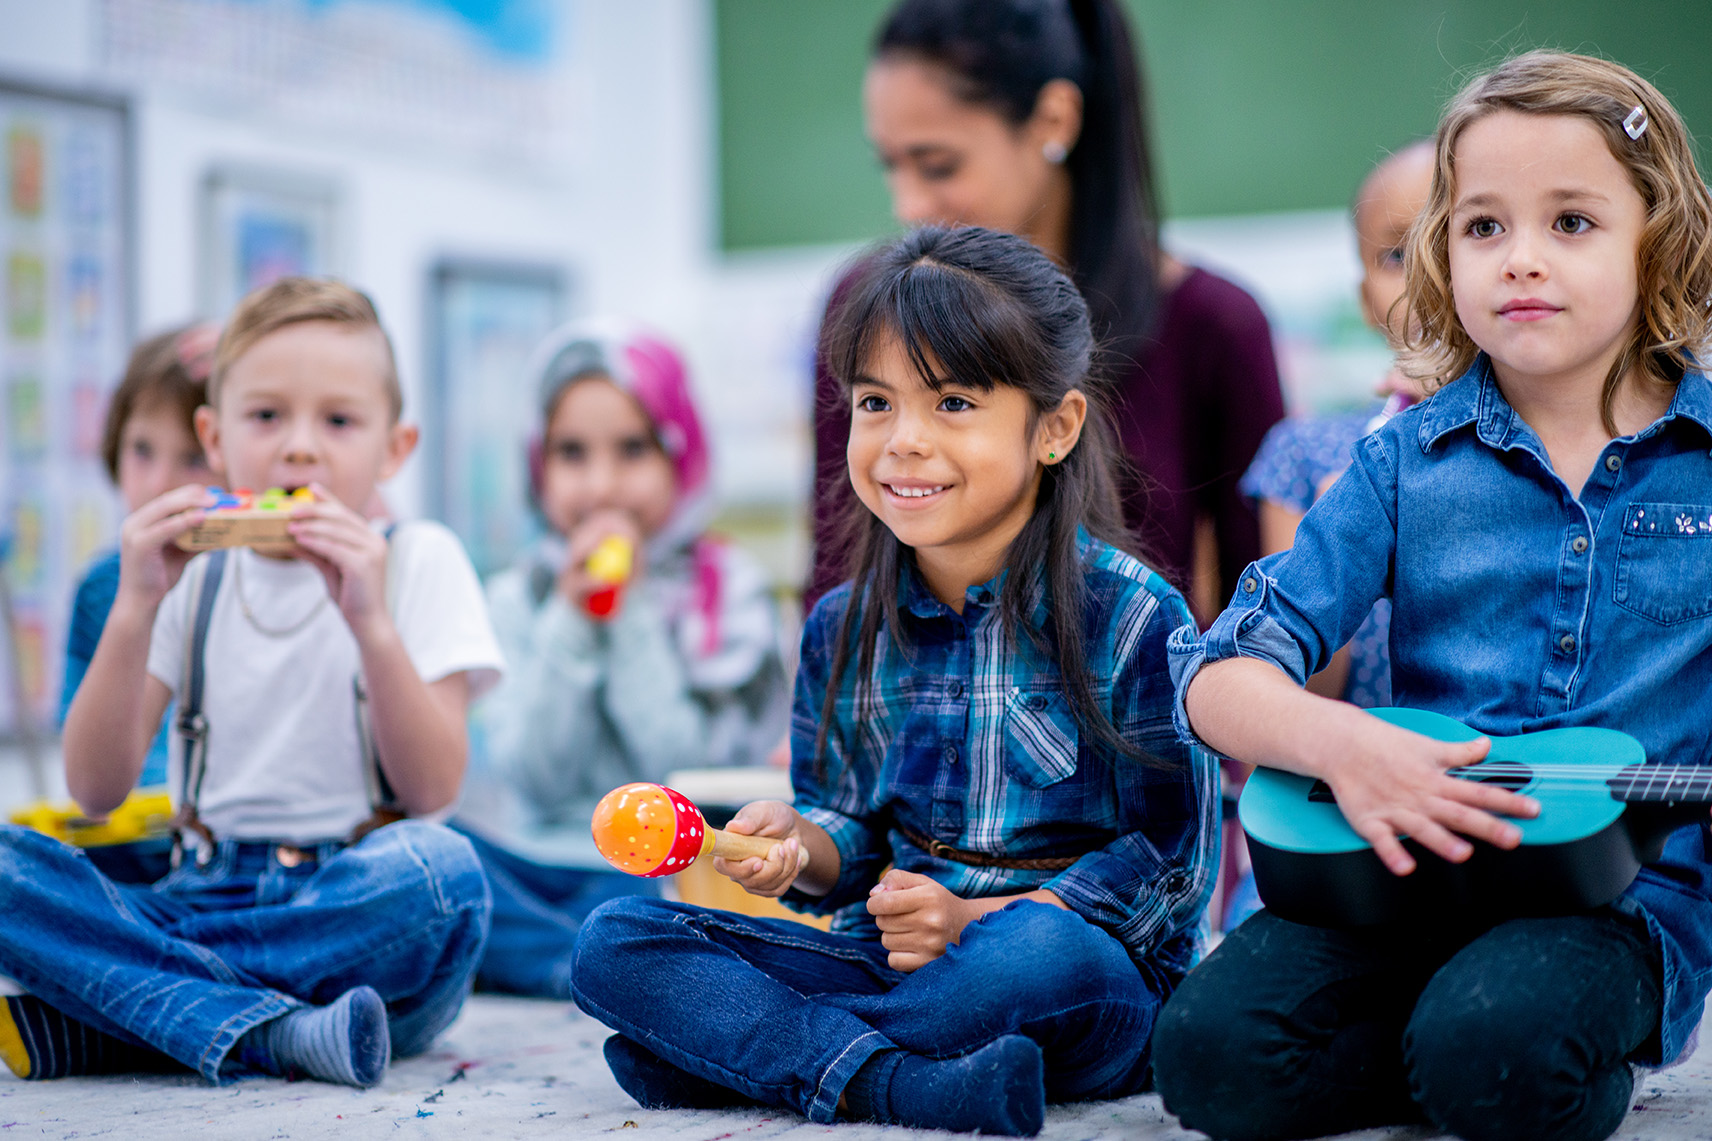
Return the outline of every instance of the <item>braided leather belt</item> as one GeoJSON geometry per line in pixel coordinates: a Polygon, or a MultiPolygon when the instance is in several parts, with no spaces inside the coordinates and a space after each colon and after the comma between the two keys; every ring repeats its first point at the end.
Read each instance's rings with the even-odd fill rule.
{"type": "Polygon", "coordinates": [[[914,845],[934,858],[976,867],[987,867],[1023,870],[1060,871],[1071,867],[1080,857],[1058,857],[1010,859],[956,848],[918,832],[894,820],[893,827],[914,845]]]}

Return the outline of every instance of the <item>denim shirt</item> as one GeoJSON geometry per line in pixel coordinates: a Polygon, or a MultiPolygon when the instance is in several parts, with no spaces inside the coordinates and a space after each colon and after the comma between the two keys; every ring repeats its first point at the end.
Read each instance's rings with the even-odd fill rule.
{"type": "MultiPolygon", "coordinates": [[[[1578,497],[1553,470],[1540,439],[1506,402],[1483,355],[1467,374],[1354,444],[1352,467],[1306,515],[1291,549],[1261,560],[1243,574],[1231,604],[1202,638],[1186,627],[1171,637],[1179,730],[1193,740],[1181,699],[1202,663],[1238,656],[1267,659],[1300,683],[1350,637],[1377,598],[1392,598],[1391,651],[1394,704],[1444,713],[1490,735],[1508,735],[1567,726],[1605,726],[1637,737],[1651,761],[1677,765],[1709,762],[1705,699],[1712,684],[1712,384],[1700,371],[1685,374],[1665,415],[1642,431],[1607,444],[1578,497]]],[[[1665,996],[1660,1052],[1656,1060],[1674,1060],[1698,1024],[1712,977],[1712,879],[1706,822],[1672,833],[1659,860],[1644,867],[1617,906],[1644,918],[1663,961],[1665,996]]]]}
{"type": "MultiPolygon", "coordinates": [[[[1085,537],[1082,552],[1089,599],[1081,625],[1092,692],[1121,735],[1156,760],[1127,757],[1079,729],[1059,672],[1019,631],[1020,646],[1006,633],[996,601],[1002,576],[968,591],[961,615],[935,598],[907,562],[898,594],[905,645],[881,625],[871,679],[858,704],[854,655],[841,684],[821,775],[815,761],[816,734],[841,623],[853,592],[848,582],[822,598],[806,622],[791,726],[796,808],[830,834],[842,858],[838,881],[823,898],[789,892],[784,902],[817,913],[837,912],[833,929],[876,941],[880,935],[864,905],[887,864],[931,877],[963,899],[1050,889],[1073,910],[1119,939],[1139,967],[1173,986],[1195,959],[1197,923],[1209,897],[1218,857],[1218,783],[1213,757],[1180,741],[1173,728],[1166,638],[1190,616],[1181,595],[1131,556],[1085,537]],[[951,846],[1007,859],[1079,857],[1063,871],[977,867],[933,857],[906,838],[893,822],[951,846]]],[[[1032,622],[1044,629],[1047,608],[1037,602],[1032,622]]]]}

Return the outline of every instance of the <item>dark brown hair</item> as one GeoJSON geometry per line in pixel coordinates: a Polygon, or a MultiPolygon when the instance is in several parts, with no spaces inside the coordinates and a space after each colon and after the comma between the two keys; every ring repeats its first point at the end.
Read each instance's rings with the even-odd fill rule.
{"type": "MultiPolygon", "coordinates": [[[[1124,528],[1113,467],[1118,450],[1094,367],[1096,348],[1085,302],[1073,283],[1036,247],[1015,235],[974,227],[926,226],[862,256],[829,316],[825,344],[829,369],[847,390],[860,379],[882,341],[896,337],[924,383],[938,389],[947,379],[986,392],[1000,385],[1019,389],[1031,400],[1033,419],[1057,409],[1072,390],[1082,392],[1090,408],[1078,442],[1060,461],[1044,468],[1034,512],[1007,550],[997,605],[1008,636],[1018,642],[1024,637],[1057,668],[1081,730],[1125,756],[1142,754],[1121,736],[1095,698],[1089,676],[1082,618],[1089,600],[1079,540],[1080,528],[1119,549],[1135,549],[1124,528]],[[1045,630],[1032,623],[1031,610],[1043,591],[1048,617],[1045,630]]],[[[816,764],[820,765],[854,650],[858,707],[871,680],[880,628],[901,641],[896,583],[913,554],[873,513],[846,494],[851,596],[839,630],[817,739],[816,764]]]]}
{"type": "Polygon", "coordinates": [[[959,100],[991,109],[1016,127],[1033,115],[1041,89],[1054,78],[1074,82],[1083,96],[1082,129],[1064,162],[1072,185],[1069,260],[1072,275],[1088,301],[1096,334],[1120,353],[1132,355],[1140,349],[1135,341],[1151,331],[1159,304],[1157,198],[1154,185],[1143,84],[1132,35],[1119,0],[902,0],[891,12],[875,37],[874,58],[918,59],[942,69],[959,100]]]}

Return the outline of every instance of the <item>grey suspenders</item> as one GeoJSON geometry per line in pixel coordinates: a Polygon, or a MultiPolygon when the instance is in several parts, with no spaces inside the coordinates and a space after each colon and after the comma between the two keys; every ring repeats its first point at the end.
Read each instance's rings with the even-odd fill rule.
{"type": "MultiPolygon", "coordinates": [[[[182,861],[184,832],[194,832],[202,841],[203,860],[212,852],[216,838],[197,813],[206,766],[208,722],[202,710],[206,676],[206,643],[214,605],[230,553],[229,549],[215,549],[201,563],[200,572],[192,587],[191,620],[188,625],[176,728],[183,745],[183,768],[179,809],[175,822],[172,862],[175,867],[182,861]]],[[[353,844],[374,829],[405,817],[379,763],[368,707],[366,685],[359,667],[352,680],[356,722],[367,789],[373,812],[347,839],[353,844]]],[[[385,594],[389,610],[394,600],[395,562],[392,545],[397,524],[387,526],[388,556],[385,594]]]]}

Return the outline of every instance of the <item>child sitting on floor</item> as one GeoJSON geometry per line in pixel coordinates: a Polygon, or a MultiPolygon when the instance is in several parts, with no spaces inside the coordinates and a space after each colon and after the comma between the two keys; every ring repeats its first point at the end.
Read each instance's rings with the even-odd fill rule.
{"type": "Polygon", "coordinates": [[[0,1007],[0,1061],[29,1079],[154,1067],[171,1058],[215,1082],[245,1073],[294,1074],[366,1088],[380,1082],[391,1055],[419,1053],[458,1013],[485,940],[489,902],[479,863],[463,837],[419,818],[444,810],[456,799],[466,759],[465,706],[502,668],[473,570],[455,539],[438,524],[414,523],[385,536],[356,512],[412,452],[417,430],[400,422],[401,396],[390,344],[367,297],[336,282],[287,278],[241,301],[221,339],[197,429],[215,474],[230,486],[311,488],[317,499],[293,512],[289,558],[238,548],[192,558],[174,542],[204,520],[216,499],[205,487],[183,486],[155,498],[124,521],[117,599],[65,726],[65,768],[71,793],[89,813],[108,811],[129,793],[170,699],[181,707],[170,780],[186,846],[175,870],[151,888],[112,884],[75,850],[24,828],[0,827],[0,969],[30,992],[0,1007]]]}
{"type": "Polygon", "coordinates": [[[509,677],[477,708],[482,771],[471,780],[458,818],[482,859],[494,893],[492,931],[476,983],[484,988],[551,998],[569,999],[571,954],[582,919],[607,898],[651,890],[654,883],[615,873],[595,851],[589,827],[595,804],[604,793],[631,781],[660,782],[676,768],[760,763],[785,730],[789,707],[774,609],[764,572],[740,551],[704,533],[712,511],[710,452],[680,355],[663,340],[621,321],[584,321],[560,327],[539,347],[533,365],[542,436],[531,452],[530,487],[548,535],[487,585],[490,611],[509,666],[509,677]],[[590,575],[591,555],[615,538],[634,553],[630,573],[617,594],[590,575]]]}
{"type": "MultiPolygon", "coordinates": [[[[1476,78],[1449,106],[1437,132],[1431,197],[1407,237],[1407,368],[1435,391],[1358,442],[1351,467],[1309,510],[1290,549],[1250,566],[1225,612],[1204,635],[1188,627],[1171,636],[1180,730],[1228,756],[1325,781],[1348,824],[1391,874],[1433,875],[1425,861],[1468,861],[1479,843],[1514,850],[1523,834],[1509,818],[1535,818],[1572,779],[1542,764],[1519,793],[1449,771],[1487,757],[1490,739],[1441,742],[1301,688],[1382,597],[1390,597],[1395,702],[1459,719],[1480,733],[1509,736],[1582,725],[1626,731],[1660,764],[1707,765],[1704,699],[1712,679],[1712,384],[1700,365],[1712,340],[1712,203],[1683,120],[1655,88],[1626,67],[1589,57],[1538,50],[1476,78]]],[[[1302,1138],[1425,1119],[1469,1141],[1598,1141],[1616,1130],[1630,1107],[1638,1066],[1677,1061],[1698,1034],[1712,971],[1712,865],[1704,807],[1697,822],[1675,830],[1611,905],[1567,914],[1527,915],[1540,883],[1516,877],[1514,919],[1467,907],[1357,928],[1313,927],[1263,910],[1230,934],[1173,995],[1159,1019],[1154,1075],[1165,1104],[1188,1127],[1225,1139],[1302,1138]]]]}
{"type": "Polygon", "coordinates": [[[573,974],[577,1004],[613,1028],[605,1053],[619,1084],[646,1107],[783,1105],[823,1124],[840,1118],[1023,1136],[1041,1129],[1046,1102],[1121,1097],[1143,1089],[1156,1011],[1191,965],[1217,851],[1217,798],[1212,760],[1174,736],[1165,637],[1190,616],[1182,596],[1123,548],[1111,428],[1099,404],[1088,311],[1072,281],[1027,240],[985,229],[924,227],[862,261],[833,310],[828,357],[851,402],[847,473],[859,500],[851,581],[821,598],[806,623],[791,734],[796,805],[764,800],[744,807],[729,830],[779,840],[766,857],[714,863],[747,889],[835,919],[832,931],[652,899],[615,899],[591,915],[578,941],[573,974]]]}

